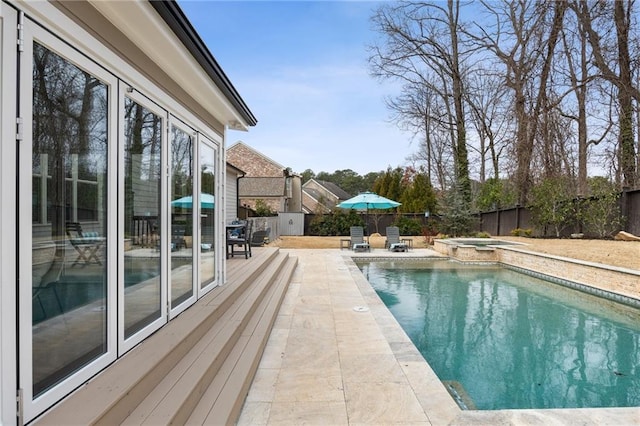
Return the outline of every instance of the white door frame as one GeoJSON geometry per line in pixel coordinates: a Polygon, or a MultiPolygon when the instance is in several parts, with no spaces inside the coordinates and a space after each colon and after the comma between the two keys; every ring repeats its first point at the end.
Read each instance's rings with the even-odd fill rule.
{"type": "MultiPolygon", "coordinates": [[[[171,276],[171,260],[167,260],[168,274],[168,299],[170,306],[169,319],[173,318],[192,305],[197,300],[198,294],[198,265],[197,260],[199,251],[195,243],[197,239],[195,235],[199,229],[198,226],[197,215],[198,211],[195,207],[191,209],[192,226],[192,296],[185,300],[175,307],[171,305],[172,298],[171,293],[172,289],[171,276]]],[[[196,181],[198,173],[196,151],[197,153],[197,132],[181,120],[170,114],[169,119],[169,129],[174,126],[189,134],[192,138],[192,154],[193,158],[192,167],[193,167],[192,174],[194,178],[192,185],[192,195],[193,205],[196,205],[195,197],[196,181]]],[[[170,187],[172,184],[172,171],[170,167],[172,163],[171,157],[172,149],[171,130],[169,130],[168,151],[169,157],[169,174],[168,181],[170,187]]],[[[170,215],[171,191],[172,190],[168,189],[168,196],[166,201],[168,205],[167,215],[170,215]]],[[[169,220],[169,230],[166,232],[171,232],[171,224],[169,220]]]]}
{"type": "MultiPolygon", "coordinates": [[[[168,203],[164,202],[160,203],[160,288],[160,313],[159,317],[136,332],[130,338],[125,338],[125,278],[124,274],[125,258],[125,236],[124,232],[125,208],[125,164],[124,160],[125,152],[124,118],[119,121],[118,140],[119,175],[118,208],[118,297],[118,356],[121,356],[165,324],[168,320],[167,262],[168,254],[167,233],[169,229],[168,222],[168,203]]],[[[160,199],[165,201],[168,197],[167,184],[168,152],[167,136],[168,122],[168,112],[150,100],[135,89],[121,82],[118,99],[118,106],[123,118],[125,98],[128,98],[151,111],[162,119],[161,138],[160,178],[161,182],[160,199]]]]}
{"type": "MultiPolygon", "coordinates": [[[[0,311],[0,424],[11,424],[16,422],[16,407],[15,400],[18,387],[17,368],[16,300],[17,296],[16,285],[17,281],[16,260],[17,233],[16,226],[18,219],[16,206],[11,202],[0,203],[0,276],[0,301],[2,305],[0,311]]],[[[0,23],[2,29],[0,35],[0,56],[3,67],[0,76],[0,94],[2,92],[0,112],[0,129],[2,136],[0,147],[0,200],[17,200],[16,181],[17,136],[16,132],[17,66],[17,40],[18,12],[3,1],[0,5],[0,23]]]]}
{"type": "Polygon", "coordinates": [[[196,178],[197,186],[196,197],[197,195],[198,233],[197,238],[194,238],[194,246],[197,242],[197,256],[198,295],[198,299],[220,284],[220,273],[222,256],[226,247],[221,244],[221,235],[219,231],[221,229],[220,216],[221,218],[220,209],[224,209],[224,205],[220,206],[220,186],[221,174],[218,161],[219,155],[219,147],[213,140],[201,134],[198,134],[197,153],[197,171],[196,178]],[[200,236],[202,232],[200,221],[200,194],[202,193],[201,170],[201,147],[203,144],[212,149],[214,153],[215,181],[215,191],[214,226],[216,230],[214,238],[214,279],[204,287],[201,287],[200,267],[201,261],[200,236]]]}

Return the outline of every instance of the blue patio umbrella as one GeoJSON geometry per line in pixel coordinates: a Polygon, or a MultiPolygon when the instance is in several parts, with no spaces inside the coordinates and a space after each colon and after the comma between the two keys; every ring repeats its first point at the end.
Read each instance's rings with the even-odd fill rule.
{"type": "Polygon", "coordinates": [[[394,208],[399,206],[402,204],[371,192],[363,192],[353,197],[338,204],[337,207],[345,209],[352,209],[366,211],[367,221],[368,226],[368,213],[369,209],[378,209],[380,210],[394,208]]]}
{"type": "MultiPolygon", "coordinates": [[[[187,208],[193,208],[193,200],[192,196],[186,196],[172,201],[171,204],[172,207],[187,208]]],[[[206,193],[202,193],[200,196],[200,200],[201,208],[206,209],[214,209],[214,196],[210,194],[206,193]]]]}
{"type": "Polygon", "coordinates": [[[388,209],[400,206],[402,204],[378,195],[372,192],[363,192],[353,197],[338,204],[337,207],[347,209],[363,210],[367,211],[370,209],[388,209]]]}

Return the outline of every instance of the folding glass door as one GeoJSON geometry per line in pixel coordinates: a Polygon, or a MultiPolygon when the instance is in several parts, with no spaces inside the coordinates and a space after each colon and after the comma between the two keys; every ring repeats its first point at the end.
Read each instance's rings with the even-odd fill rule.
{"type": "MultiPolygon", "coordinates": [[[[219,138],[214,142],[174,115],[173,109],[190,115],[169,97],[155,92],[149,81],[145,90],[132,86],[26,18],[24,51],[20,58],[19,110],[26,123],[18,154],[19,210],[18,238],[19,278],[19,386],[24,391],[24,419],[28,422],[96,374],[189,306],[218,283],[223,247],[217,235],[221,214],[216,197],[219,192],[219,138]]],[[[202,127],[207,127],[192,117],[202,127]]]]}
{"type": "Polygon", "coordinates": [[[217,245],[216,235],[217,211],[214,196],[216,192],[216,164],[217,159],[215,146],[212,142],[201,136],[199,143],[200,197],[200,232],[199,257],[200,295],[209,290],[216,284],[216,260],[215,251],[220,249],[217,245]]]}
{"type": "MultiPolygon", "coordinates": [[[[195,165],[196,132],[178,120],[172,117],[171,131],[170,135],[171,143],[170,169],[171,173],[170,198],[170,226],[171,230],[170,253],[170,296],[171,316],[176,315],[190,305],[195,299],[197,295],[195,284],[194,264],[196,252],[193,245],[198,243],[198,238],[194,238],[194,225],[197,212],[196,195],[194,189],[196,181],[194,173],[195,165]]],[[[200,200],[201,206],[204,202],[206,207],[213,206],[212,197],[200,200]]]]}
{"type": "Polygon", "coordinates": [[[166,321],[166,277],[163,268],[162,258],[166,255],[166,235],[162,234],[166,227],[162,209],[164,197],[163,176],[164,152],[166,129],[166,113],[135,90],[128,89],[123,97],[123,117],[122,170],[124,188],[119,192],[122,209],[120,226],[123,237],[121,243],[119,293],[119,317],[123,326],[119,331],[121,343],[120,353],[125,352],[156,329],[166,321]]]}
{"type": "Polygon", "coordinates": [[[20,272],[20,354],[31,354],[22,358],[19,383],[24,393],[24,416],[29,419],[115,359],[115,289],[108,286],[111,277],[114,248],[107,238],[115,212],[108,201],[114,192],[113,152],[115,113],[111,102],[117,83],[113,76],[28,21],[24,32],[33,38],[31,43],[26,43],[21,59],[21,68],[31,71],[22,75],[20,91],[21,115],[28,118],[19,152],[20,212],[31,213],[20,217],[19,244],[20,272]]]}

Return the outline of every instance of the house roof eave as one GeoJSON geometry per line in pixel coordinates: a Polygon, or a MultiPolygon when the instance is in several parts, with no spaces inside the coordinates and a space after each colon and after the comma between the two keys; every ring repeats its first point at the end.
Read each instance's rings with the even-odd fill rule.
{"type": "Polygon", "coordinates": [[[176,2],[164,0],[139,2],[112,2],[96,0],[89,0],[92,6],[111,22],[184,89],[192,97],[230,129],[247,131],[249,127],[257,125],[257,120],[221,68],[176,2]],[[180,62],[191,66],[176,67],[180,62]]]}
{"type": "Polygon", "coordinates": [[[233,85],[217,62],[176,1],[150,1],[149,2],[181,41],[200,65],[241,115],[248,126],[256,126],[257,120],[233,85]]]}

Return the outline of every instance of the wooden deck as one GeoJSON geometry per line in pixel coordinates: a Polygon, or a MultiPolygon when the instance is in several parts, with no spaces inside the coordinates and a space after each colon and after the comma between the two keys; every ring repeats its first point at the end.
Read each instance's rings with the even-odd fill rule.
{"type": "Polygon", "coordinates": [[[254,248],[252,259],[232,258],[227,263],[228,280],[226,284],[213,290],[195,304],[118,360],[81,388],[36,420],[35,424],[51,425],[72,424],[153,424],[234,424],[238,417],[285,293],[298,260],[274,248],[254,248]]]}

